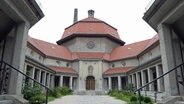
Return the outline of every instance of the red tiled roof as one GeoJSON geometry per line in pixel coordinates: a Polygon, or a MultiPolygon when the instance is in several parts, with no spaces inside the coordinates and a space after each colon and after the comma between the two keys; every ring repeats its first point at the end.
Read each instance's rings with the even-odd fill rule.
{"type": "Polygon", "coordinates": [[[121,67],[117,68],[113,68],[107,69],[108,70],[103,73],[105,75],[117,74],[120,73],[125,73],[132,69],[134,67],[121,67]]]}
{"type": "Polygon", "coordinates": [[[149,42],[144,49],[145,50],[158,41],[159,41],[159,37],[158,34],[154,36],[150,39],[150,41],[149,42]]]}
{"type": "Polygon", "coordinates": [[[158,35],[155,35],[153,38],[138,42],[137,42],[123,46],[118,47],[113,50],[109,55],[109,53],[97,52],[78,52],[72,53],[66,48],[60,45],[58,45],[50,43],[40,40],[29,37],[28,40],[29,44],[30,43],[39,50],[47,56],[69,60],[82,59],[103,59],[109,61],[113,61],[128,58],[135,57],[148,48],[152,45],[159,40],[158,37],[158,35]]]}
{"type": "Polygon", "coordinates": [[[104,60],[108,60],[109,62],[110,58],[110,54],[109,53],[105,53],[103,57],[104,60]]]}
{"type": "Polygon", "coordinates": [[[146,40],[138,42],[137,42],[123,46],[118,47],[113,50],[111,54],[111,58],[109,59],[113,60],[117,60],[121,59],[134,57],[138,55],[139,53],[143,51],[143,50],[147,45],[150,41],[150,39],[146,40]]]}
{"type": "Polygon", "coordinates": [[[93,17],[89,17],[87,18],[77,22],[70,26],[66,28],[62,36],[61,40],[58,41],[58,42],[72,36],[76,36],[78,34],[79,36],[79,34],[83,36],[103,36],[112,37],[114,39],[119,40],[119,42],[123,44],[125,43],[121,40],[116,28],[115,28],[108,24],[103,21],[100,20],[93,17]]]}
{"type": "Polygon", "coordinates": [[[57,72],[67,73],[72,74],[77,74],[77,73],[74,69],[70,68],[63,67],[55,66],[50,66],[48,67],[57,72]]]}
{"type": "Polygon", "coordinates": [[[102,22],[102,20],[92,17],[88,17],[79,21],[93,22],[102,22]]]}
{"type": "Polygon", "coordinates": [[[29,37],[28,40],[29,44],[30,43],[39,50],[47,56],[59,58],[67,60],[72,60],[72,55],[70,51],[66,48],[62,46],[57,45],[52,43],[47,42],[37,39],[29,37]]]}

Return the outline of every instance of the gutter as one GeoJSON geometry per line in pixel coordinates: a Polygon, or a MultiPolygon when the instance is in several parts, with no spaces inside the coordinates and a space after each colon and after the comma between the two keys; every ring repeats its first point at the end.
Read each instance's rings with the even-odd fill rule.
{"type": "Polygon", "coordinates": [[[149,66],[149,65],[154,63],[158,61],[161,61],[161,55],[160,55],[156,57],[155,57],[152,59],[137,66],[133,68],[129,71],[128,70],[127,74],[131,73],[131,71],[136,71],[143,67],[146,67],[146,65],[149,66]]]}
{"type": "Polygon", "coordinates": [[[145,12],[143,17],[141,18],[144,20],[157,32],[157,28],[152,25],[149,21],[153,15],[154,15],[156,11],[159,11],[157,10],[161,8],[160,7],[168,0],[155,0],[153,3],[146,12],[145,12]]]}

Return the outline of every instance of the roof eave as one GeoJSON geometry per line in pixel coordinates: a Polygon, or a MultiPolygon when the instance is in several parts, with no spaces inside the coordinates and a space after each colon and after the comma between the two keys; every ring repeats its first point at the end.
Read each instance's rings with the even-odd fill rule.
{"type": "Polygon", "coordinates": [[[99,33],[95,34],[83,33],[75,34],[76,33],[72,34],[66,37],[61,39],[56,42],[59,46],[60,45],[63,43],[76,37],[106,37],[118,43],[123,46],[125,43],[125,42],[121,40],[116,38],[117,37],[114,37],[109,34],[99,34],[101,35],[97,34],[99,33]]]}
{"type": "Polygon", "coordinates": [[[138,57],[146,53],[150,50],[157,46],[158,44],[159,46],[159,40],[158,40],[151,45],[142,51],[137,55],[138,57]]]}
{"type": "Polygon", "coordinates": [[[142,16],[143,20],[144,20],[156,31],[157,31],[157,27],[153,26],[155,25],[149,22],[152,17],[159,9],[167,0],[155,0],[153,3],[146,12],[145,11],[143,18],[142,16]]]}

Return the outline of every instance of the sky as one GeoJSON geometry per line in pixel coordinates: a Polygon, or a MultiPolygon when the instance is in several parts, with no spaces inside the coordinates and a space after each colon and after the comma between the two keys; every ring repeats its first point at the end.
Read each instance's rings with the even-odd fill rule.
{"type": "Polygon", "coordinates": [[[87,11],[91,9],[95,11],[94,17],[98,19],[102,20],[114,27],[117,28],[121,39],[127,44],[147,39],[152,38],[156,33],[142,18],[146,10],[145,9],[151,0],[39,0],[41,4],[42,9],[45,16],[36,24],[29,30],[29,35],[34,38],[35,38],[49,42],[54,43],[60,39],[63,33],[65,28],[73,24],[74,7],[78,9],[78,20],[80,20],[88,17],[87,11]]]}

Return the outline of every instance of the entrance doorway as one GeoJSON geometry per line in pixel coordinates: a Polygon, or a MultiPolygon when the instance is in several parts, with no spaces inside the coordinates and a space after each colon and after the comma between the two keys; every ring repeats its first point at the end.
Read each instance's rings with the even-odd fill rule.
{"type": "Polygon", "coordinates": [[[95,78],[92,76],[88,76],[86,79],[86,90],[95,90],[95,78]]]}

